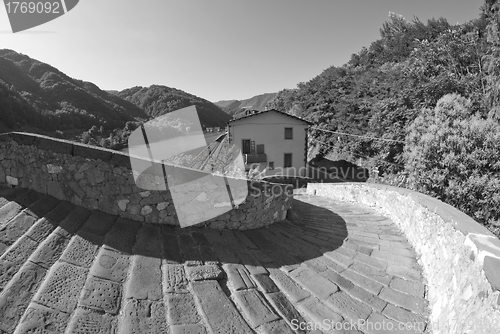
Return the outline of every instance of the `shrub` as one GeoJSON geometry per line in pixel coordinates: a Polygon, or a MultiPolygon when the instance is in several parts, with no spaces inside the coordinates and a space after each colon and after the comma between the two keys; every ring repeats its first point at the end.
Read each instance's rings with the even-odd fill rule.
{"type": "Polygon", "coordinates": [[[471,101],[455,94],[445,96],[439,100],[434,110],[424,110],[414,121],[409,128],[406,139],[407,143],[404,154],[405,164],[410,187],[438,198],[461,210],[480,222],[492,228],[500,219],[500,145],[500,124],[494,118],[484,118],[477,114],[471,114],[471,101]]]}

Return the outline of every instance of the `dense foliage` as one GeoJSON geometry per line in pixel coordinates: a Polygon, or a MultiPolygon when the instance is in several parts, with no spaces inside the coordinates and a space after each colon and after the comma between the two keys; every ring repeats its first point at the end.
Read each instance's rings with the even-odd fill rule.
{"type": "Polygon", "coordinates": [[[303,117],[316,123],[310,137],[310,147],[316,146],[320,152],[333,158],[360,161],[367,167],[377,167],[387,180],[399,175],[407,175],[416,189],[437,196],[463,210],[483,223],[499,220],[498,206],[499,174],[491,159],[498,158],[498,150],[493,153],[500,114],[500,31],[499,0],[486,0],[480,17],[463,24],[452,25],[442,18],[422,22],[416,18],[411,22],[393,12],[380,30],[381,38],[351,57],[350,61],[342,67],[331,67],[310,81],[298,84],[297,89],[283,89],[268,106],[303,117]],[[347,136],[338,133],[347,133],[368,137],[383,138],[387,141],[347,136]],[[442,112],[451,108],[464,115],[455,121],[453,112],[442,112]],[[460,155],[454,151],[457,139],[464,148],[460,155]],[[491,156],[487,163],[473,160],[481,158],[485,153],[491,156]],[[479,130],[489,133],[489,137],[476,134],[479,130]],[[448,127],[442,133],[437,130],[446,123],[448,127]],[[447,94],[457,94],[441,100],[447,94]],[[441,114],[436,117],[431,111],[441,114]],[[317,128],[336,132],[322,131],[317,128]]]}
{"type": "Polygon", "coordinates": [[[405,149],[405,166],[408,173],[408,186],[423,191],[448,203],[460,209],[476,219],[494,226],[499,226],[500,214],[500,154],[500,123],[490,117],[483,117],[478,113],[474,113],[471,101],[455,94],[450,94],[439,100],[435,108],[423,110],[409,127],[405,149]]]}

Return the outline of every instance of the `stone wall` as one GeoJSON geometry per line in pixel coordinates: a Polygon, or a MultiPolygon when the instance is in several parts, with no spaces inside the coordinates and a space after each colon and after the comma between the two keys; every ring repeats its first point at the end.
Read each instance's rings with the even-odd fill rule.
{"type": "Polygon", "coordinates": [[[423,268],[428,285],[428,298],[431,309],[430,323],[434,333],[497,333],[500,327],[500,240],[481,225],[465,214],[449,205],[423,194],[405,189],[375,184],[308,184],[307,193],[370,206],[393,220],[402,230],[420,257],[419,261],[423,268]]]}
{"type": "MultiPolygon", "coordinates": [[[[0,184],[6,183],[12,186],[31,189],[94,210],[99,210],[134,220],[161,224],[180,225],[171,192],[168,188],[162,191],[151,190],[147,191],[136,186],[132,172],[129,155],[114,151],[44,136],[22,133],[10,133],[0,135],[0,184]]],[[[197,225],[220,229],[248,229],[261,227],[284,219],[291,206],[292,189],[284,185],[247,181],[248,196],[237,208],[197,225]]],[[[196,211],[196,202],[191,207],[196,211]]]]}

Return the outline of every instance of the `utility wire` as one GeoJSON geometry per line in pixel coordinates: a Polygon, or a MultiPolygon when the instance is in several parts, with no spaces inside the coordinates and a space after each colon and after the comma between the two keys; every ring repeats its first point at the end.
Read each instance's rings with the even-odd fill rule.
{"type": "Polygon", "coordinates": [[[360,138],[376,140],[392,142],[400,143],[405,144],[405,142],[403,141],[395,140],[391,139],[379,138],[367,136],[356,135],[347,133],[339,132],[332,131],[323,129],[316,127],[311,127],[310,129],[318,130],[335,134],[350,136],[352,136],[360,138]]]}

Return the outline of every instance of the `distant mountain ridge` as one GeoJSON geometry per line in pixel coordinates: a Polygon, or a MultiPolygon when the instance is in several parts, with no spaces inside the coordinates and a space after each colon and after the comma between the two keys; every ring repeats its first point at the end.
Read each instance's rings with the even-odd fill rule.
{"type": "Polygon", "coordinates": [[[187,106],[196,105],[202,125],[224,127],[231,117],[213,103],[178,89],[156,85],[148,87],[132,87],[121,91],[113,90],[104,91],[93,83],[71,78],[53,66],[8,49],[0,49],[0,132],[23,131],[59,136],[64,132],[64,136],[79,137],[81,133],[95,126],[104,129],[104,133],[122,129],[130,122],[141,122],[187,106]]]}
{"type": "Polygon", "coordinates": [[[3,48],[0,52],[0,127],[3,131],[16,130],[50,133],[59,130],[85,130],[95,125],[107,129],[122,128],[129,121],[147,119],[146,113],[135,105],[116,96],[99,89],[95,84],[71,78],[54,67],[25,55],[3,48]]]}
{"type": "Polygon", "coordinates": [[[249,109],[263,111],[268,103],[274,99],[277,95],[277,93],[267,93],[259,95],[243,100],[224,100],[213,103],[219,107],[232,117],[238,117],[242,115],[245,109],[249,109]]]}
{"type": "Polygon", "coordinates": [[[137,106],[146,112],[149,117],[157,117],[162,115],[188,106],[195,105],[197,109],[201,124],[208,127],[225,127],[227,122],[232,118],[216,105],[209,101],[178,89],[168,87],[159,85],[153,85],[149,87],[141,87],[139,86],[126,89],[119,92],[112,92],[117,96],[137,106]]]}

